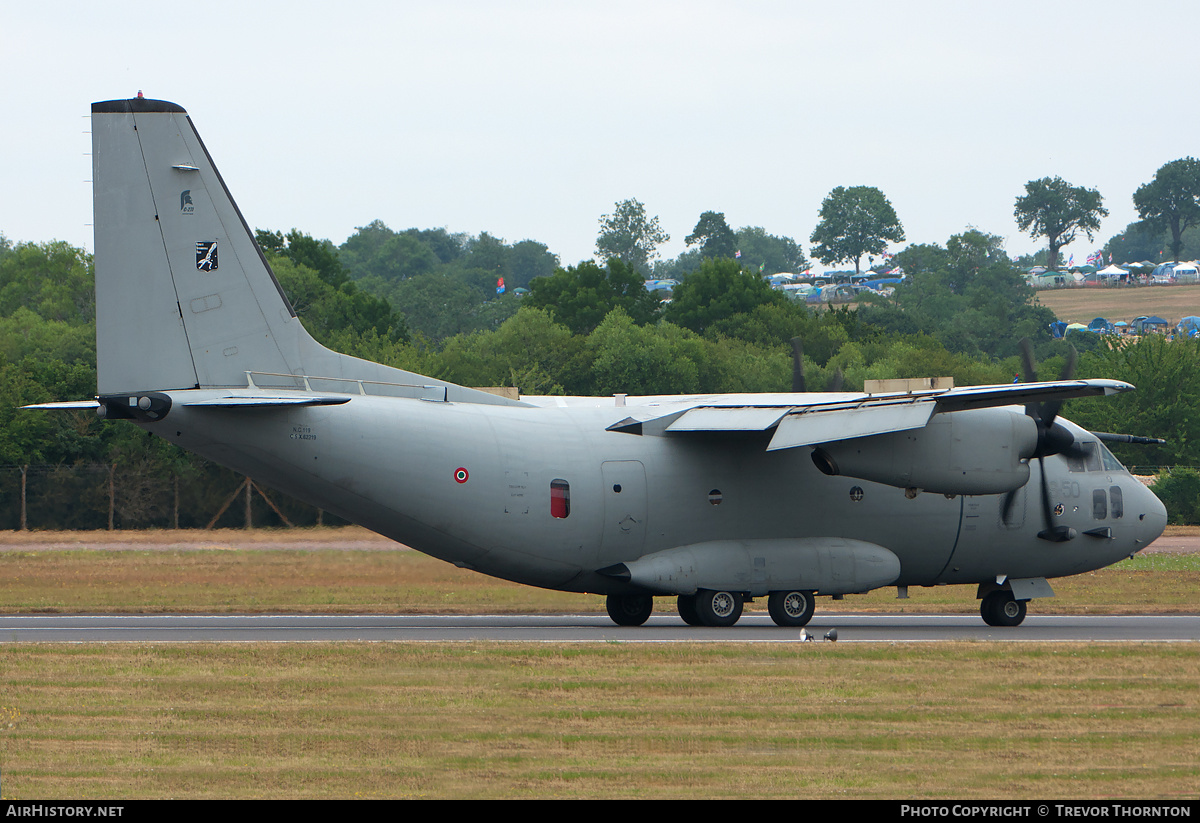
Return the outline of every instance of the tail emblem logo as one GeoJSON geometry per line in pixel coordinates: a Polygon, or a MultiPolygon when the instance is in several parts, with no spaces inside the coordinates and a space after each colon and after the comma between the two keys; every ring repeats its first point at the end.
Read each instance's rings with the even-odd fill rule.
{"type": "Polygon", "coordinates": [[[182,214],[190,214],[194,213],[194,204],[189,190],[183,190],[180,195],[180,209],[182,214]]]}
{"type": "Polygon", "coordinates": [[[217,241],[198,241],[196,244],[196,266],[199,271],[214,271],[218,269],[217,241]]]}

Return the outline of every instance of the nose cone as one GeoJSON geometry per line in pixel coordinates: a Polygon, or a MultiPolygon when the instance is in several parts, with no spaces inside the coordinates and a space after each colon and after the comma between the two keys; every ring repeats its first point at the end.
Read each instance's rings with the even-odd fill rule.
{"type": "Polygon", "coordinates": [[[1132,512],[1138,519],[1136,533],[1136,546],[1135,551],[1140,551],[1159,537],[1163,532],[1167,523],[1167,511],[1161,500],[1148,488],[1142,487],[1132,512]]]}

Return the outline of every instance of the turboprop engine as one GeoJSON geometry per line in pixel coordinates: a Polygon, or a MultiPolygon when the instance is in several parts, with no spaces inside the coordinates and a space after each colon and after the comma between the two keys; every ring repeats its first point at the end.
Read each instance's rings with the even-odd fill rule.
{"type": "Polygon", "coordinates": [[[826,475],[843,475],[903,488],[916,488],[935,493],[972,495],[1005,493],[1021,487],[1028,482],[1030,471],[1028,459],[1038,454],[1039,432],[1035,419],[1020,411],[1004,407],[935,414],[924,427],[823,444],[813,451],[812,460],[826,475]]]}

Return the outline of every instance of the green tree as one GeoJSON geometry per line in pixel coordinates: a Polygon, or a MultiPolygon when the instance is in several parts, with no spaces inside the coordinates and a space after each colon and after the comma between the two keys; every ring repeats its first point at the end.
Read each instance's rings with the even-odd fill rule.
{"type": "Polygon", "coordinates": [[[771,235],[761,227],[742,227],[736,231],[736,249],[741,252],[740,262],[743,266],[751,270],[759,269],[766,274],[804,272],[811,266],[801,246],[791,237],[771,235]]]}
{"type": "Polygon", "coordinates": [[[552,253],[546,245],[536,241],[527,239],[512,245],[510,253],[510,280],[505,282],[510,290],[520,287],[528,289],[535,278],[552,276],[559,265],[559,257],[552,253]]]}
{"type": "Polygon", "coordinates": [[[382,221],[376,220],[364,227],[359,227],[339,248],[339,256],[356,280],[374,276],[385,282],[400,281],[433,271],[440,265],[454,260],[462,256],[462,237],[450,235],[442,229],[423,231],[412,228],[398,233],[388,228],[382,221]]]}
{"type": "Polygon", "coordinates": [[[703,260],[699,269],[689,275],[673,292],[672,300],[665,309],[665,317],[673,323],[701,334],[714,323],[741,313],[751,313],[759,305],[787,302],[787,297],[781,292],[775,290],[759,275],[743,271],[736,260],[725,258],[703,260]]]}
{"type": "Polygon", "coordinates": [[[1026,183],[1026,194],[1015,201],[1014,216],[1020,229],[1035,237],[1046,237],[1049,248],[1048,268],[1057,269],[1059,250],[1072,242],[1081,230],[1090,241],[1099,228],[1101,219],[1110,213],[1102,204],[1102,198],[1097,190],[1073,186],[1059,177],[1048,177],[1026,183]]]}
{"type": "Polygon", "coordinates": [[[548,311],[525,305],[497,329],[456,336],[448,341],[430,373],[437,377],[468,386],[512,386],[527,394],[562,394],[562,382],[575,372],[571,366],[583,345],[583,338],[572,334],[566,327],[556,322],[548,311]]]}
{"type": "Polygon", "coordinates": [[[610,312],[588,338],[588,346],[592,353],[592,369],[595,393],[601,395],[620,393],[640,395],[691,393],[700,390],[699,361],[704,358],[705,349],[702,343],[687,332],[667,324],[660,326],[639,326],[618,307],[610,312]]]}
{"type": "Polygon", "coordinates": [[[1023,337],[1047,339],[1047,325],[1055,320],[1052,311],[1033,303],[1034,293],[1008,258],[1000,237],[971,229],[949,239],[945,248],[932,244],[914,244],[898,253],[896,260],[906,273],[906,281],[895,289],[894,303],[916,327],[902,325],[889,315],[887,308],[866,307],[862,313],[866,322],[879,324],[894,331],[920,331],[937,339],[950,351],[977,356],[1006,357],[1016,354],[1018,341],[1023,337]]]}
{"type": "Polygon", "coordinates": [[[359,334],[371,331],[383,337],[396,341],[407,339],[407,327],[403,317],[395,312],[387,301],[360,290],[348,280],[336,288],[310,267],[293,262],[290,258],[270,255],[272,267],[280,283],[305,327],[318,340],[327,344],[331,332],[348,328],[359,334]]]}
{"type": "Polygon", "coordinates": [[[1157,170],[1152,181],[1141,186],[1134,192],[1133,199],[1139,215],[1146,223],[1161,230],[1168,230],[1171,235],[1172,259],[1178,263],[1183,242],[1182,238],[1185,230],[1200,223],[1200,162],[1190,156],[1164,164],[1157,170]]]}
{"type": "MultiPolygon", "coordinates": [[[[1144,221],[1139,220],[1127,225],[1124,230],[1110,238],[1102,250],[1118,264],[1146,261],[1157,264],[1164,261],[1170,246],[1170,239],[1167,231],[1144,221]]],[[[1186,237],[1200,233],[1195,230],[1185,231],[1185,248],[1190,248],[1186,237]]]]}
{"type": "Polygon", "coordinates": [[[735,234],[726,222],[724,214],[706,210],[700,217],[693,231],[684,241],[688,247],[699,245],[702,258],[733,258],[737,251],[735,234]]]}
{"type": "Polygon", "coordinates": [[[647,271],[651,261],[657,257],[657,247],[669,241],[671,237],[660,227],[658,216],[648,217],[643,204],[634,198],[615,203],[614,213],[600,217],[601,231],[597,240],[597,257],[602,261],[617,259],[641,274],[647,271]]]}
{"type": "Polygon", "coordinates": [[[1177,339],[1170,341],[1161,335],[1149,335],[1138,341],[1109,341],[1095,351],[1081,355],[1077,376],[1123,380],[1135,386],[1137,391],[1125,392],[1111,398],[1096,398],[1071,401],[1063,413],[1090,431],[1103,431],[1164,438],[1165,444],[1132,446],[1109,444],[1123,462],[1154,466],[1179,465],[1200,466],[1200,420],[1194,411],[1200,404],[1200,339],[1177,339]]]}
{"type": "Polygon", "coordinates": [[[883,254],[889,242],[902,242],[905,238],[903,228],[892,205],[879,189],[867,185],[848,188],[836,187],[823,201],[817,225],[809,240],[816,244],[812,253],[825,264],[854,261],[856,275],[861,271],[861,258],[865,255],[883,254]]]}
{"type": "Polygon", "coordinates": [[[531,307],[549,309],[557,322],[563,324],[577,334],[586,334],[595,329],[614,308],[620,307],[632,321],[638,324],[647,324],[655,318],[658,306],[658,296],[645,289],[645,282],[631,266],[613,257],[604,268],[592,262],[585,261],[576,266],[560,269],[551,277],[534,279],[526,301],[531,307]]]}
{"type": "Polygon", "coordinates": [[[53,241],[45,244],[19,243],[0,257],[0,316],[9,316],[22,305],[47,320],[56,320],[72,325],[89,324],[95,319],[94,274],[91,255],[63,241],[53,241]]]}

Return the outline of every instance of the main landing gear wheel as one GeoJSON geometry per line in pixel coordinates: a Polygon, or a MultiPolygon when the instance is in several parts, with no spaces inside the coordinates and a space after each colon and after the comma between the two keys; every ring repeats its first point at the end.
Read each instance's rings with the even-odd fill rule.
{"type": "Polygon", "coordinates": [[[696,595],[679,595],[677,599],[677,609],[680,616],[688,626],[698,626],[703,625],[700,620],[696,606],[696,595]]]}
{"type": "Polygon", "coordinates": [[[696,613],[701,625],[713,627],[733,626],[742,615],[743,601],[741,593],[726,591],[698,590],[695,596],[695,603],[696,613]]]}
{"type": "Polygon", "coordinates": [[[1027,601],[1014,600],[1011,590],[997,590],[989,593],[983,598],[980,608],[981,616],[987,625],[995,627],[1014,627],[1022,624],[1027,612],[1027,601]]]}
{"type": "Polygon", "coordinates": [[[653,609],[653,597],[649,595],[637,594],[609,594],[606,598],[606,608],[609,616],[619,626],[639,626],[644,624],[651,614],[653,609]]]}
{"type": "Polygon", "coordinates": [[[777,625],[787,627],[802,627],[808,624],[813,616],[815,609],[815,597],[811,591],[776,591],[769,594],[768,607],[771,618],[777,625]]]}

